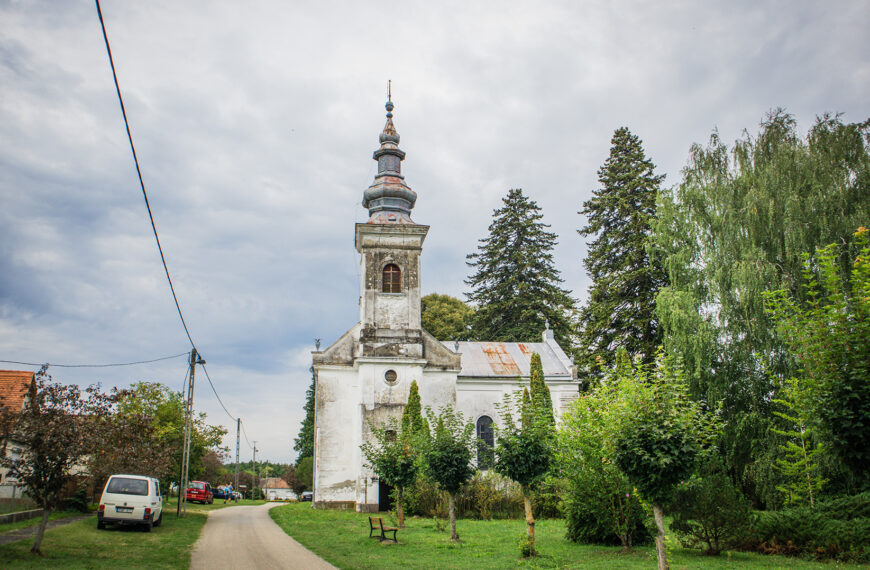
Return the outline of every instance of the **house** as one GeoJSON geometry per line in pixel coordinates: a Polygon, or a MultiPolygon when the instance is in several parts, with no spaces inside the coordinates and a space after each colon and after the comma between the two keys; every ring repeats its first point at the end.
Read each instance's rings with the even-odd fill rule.
{"type": "MultiPolygon", "coordinates": [[[[0,453],[4,453],[8,457],[17,458],[22,451],[21,447],[12,439],[6,439],[6,431],[14,427],[9,420],[11,414],[15,414],[21,411],[27,401],[29,391],[35,383],[35,373],[31,371],[18,371],[0,370],[0,431],[0,453]]],[[[0,465],[0,498],[19,498],[21,494],[21,489],[17,480],[8,476],[8,469],[0,465]]]]}
{"type": "MultiPolygon", "coordinates": [[[[315,407],[314,506],[373,512],[389,508],[389,488],[367,467],[360,446],[371,438],[371,425],[380,425],[390,418],[400,420],[413,381],[417,382],[422,405],[435,409],[449,404],[475,423],[479,440],[491,448],[494,444],[492,425],[500,420],[497,404],[529,381],[531,354],[539,353],[557,416],[580,392],[576,369],[549,330],[543,331],[540,343],[482,342],[441,342],[421,327],[421,288],[420,257],[429,226],[416,224],[410,216],[418,195],[405,182],[400,166],[406,155],[399,147],[400,138],[392,122],[393,102],[387,101],[387,120],[373,158],[379,163],[375,180],[363,194],[363,206],[369,210],[369,221],[355,225],[355,247],[360,256],[360,321],[327,349],[314,351],[315,407]]],[[[486,469],[485,460],[489,453],[480,457],[478,466],[486,469]]]]}
{"type": "Polygon", "coordinates": [[[271,477],[269,478],[263,478],[260,482],[261,489],[266,500],[296,500],[297,496],[283,479],[278,477],[271,477]]]}

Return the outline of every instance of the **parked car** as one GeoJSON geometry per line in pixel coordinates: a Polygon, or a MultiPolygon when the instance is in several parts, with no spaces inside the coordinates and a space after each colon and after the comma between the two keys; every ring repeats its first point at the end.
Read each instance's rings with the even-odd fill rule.
{"type": "Polygon", "coordinates": [[[121,525],[141,525],[146,532],[150,532],[153,526],[160,526],[162,522],[163,497],[161,496],[159,479],[151,477],[138,475],[116,474],[109,478],[104,488],[100,501],[97,516],[97,528],[101,530],[106,528],[109,523],[121,525]]]}
{"type": "Polygon", "coordinates": [[[199,502],[203,504],[213,504],[214,496],[211,486],[208,482],[198,481],[191,481],[188,485],[185,496],[185,500],[191,502],[199,502]]]}
{"type": "Polygon", "coordinates": [[[301,494],[300,501],[303,502],[311,502],[313,499],[313,492],[309,491],[306,491],[301,494]]]}
{"type": "Polygon", "coordinates": [[[223,486],[219,486],[214,490],[213,495],[213,499],[222,499],[226,500],[230,498],[230,492],[228,487],[223,486]]]}

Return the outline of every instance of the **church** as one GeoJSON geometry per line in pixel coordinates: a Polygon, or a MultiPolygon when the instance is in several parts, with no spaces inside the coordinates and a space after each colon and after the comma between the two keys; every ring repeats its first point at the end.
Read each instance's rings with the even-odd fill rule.
{"type": "Polygon", "coordinates": [[[379,137],[380,147],[372,154],[378,165],[374,181],[363,193],[362,205],[370,212],[368,222],[355,224],[355,247],[360,256],[360,321],[326,349],[313,352],[315,390],[314,506],[318,508],[349,508],[366,513],[388,509],[390,491],[367,466],[360,446],[371,437],[370,425],[382,425],[389,418],[400,420],[413,381],[417,382],[423,408],[451,405],[476,426],[478,439],[491,448],[494,444],[492,426],[500,421],[496,406],[503,398],[529,384],[531,355],[540,354],[556,417],[578,395],[579,385],[575,366],[555,340],[551,330],[542,331],[541,342],[532,343],[439,341],[422,328],[420,257],[429,226],[417,224],[410,216],[418,195],[405,182],[401,165],[406,155],[399,147],[400,138],[392,121],[394,104],[388,100],[385,126],[379,137]]]}

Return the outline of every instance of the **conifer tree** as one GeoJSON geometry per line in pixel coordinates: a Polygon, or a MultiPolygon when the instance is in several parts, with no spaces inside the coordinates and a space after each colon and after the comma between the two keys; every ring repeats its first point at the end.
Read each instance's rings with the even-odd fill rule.
{"type": "Polygon", "coordinates": [[[538,205],[524,195],[520,189],[511,189],[503,200],[503,206],[494,211],[494,219],[489,228],[489,236],[479,241],[478,252],[467,256],[467,264],[476,271],[465,282],[472,289],[466,295],[470,302],[476,304],[477,310],[472,319],[472,332],[475,337],[488,340],[514,342],[537,342],[548,320],[552,328],[556,339],[564,347],[570,346],[570,314],[573,309],[573,301],[566,290],[559,286],[562,280],[554,264],[552,251],[556,243],[556,234],[547,231],[548,225],[542,222],[543,215],[538,205]]]}
{"type": "Polygon", "coordinates": [[[411,384],[409,394],[408,402],[405,407],[403,412],[401,424],[403,434],[408,434],[414,436],[424,435],[429,436],[429,428],[428,423],[423,417],[418,385],[415,379],[411,384]]]}
{"type": "Polygon", "coordinates": [[[306,402],[304,408],[306,414],[299,431],[298,435],[294,441],[294,450],[298,452],[297,461],[297,465],[304,457],[313,457],[314,453],[314,424],[315,402],[315,379],[312,368],[312,376],[311,383],[306,392],[306,402]]]}
{"type": "Polygon", "coordinates": [[[549,389],[545,384],[543,369],[540,355],[537,353],[533,353],[531,358],[530,375],[530,396],[533,413],[540,416],[548,425],[555,425],[555,420],[553,412],[552,401],[549,389]]]}
{"type": "Polygon", "coordinates": [[[631,357],[640,356],[643,362],[650,363],[662,338],[655,314],[655,297],[659,288],[667,284],[667,276],[663,269],[652,264],[646,250],[656,209],[656,198],[664,176],[654,174],[655,164],[645,155],[640,139],[622,126],[614,132],[609,156],[597,174],[602,187],[593,193],[593,198],[583,203],[581,214],[587,217],[589,223],[577,232],[584,237],[594,236],[583,264],[592,280],[588,301],[580,313],[580,366],[592,374],[604,366],[612,366],[617,348],[624,347],[631,357]]]}

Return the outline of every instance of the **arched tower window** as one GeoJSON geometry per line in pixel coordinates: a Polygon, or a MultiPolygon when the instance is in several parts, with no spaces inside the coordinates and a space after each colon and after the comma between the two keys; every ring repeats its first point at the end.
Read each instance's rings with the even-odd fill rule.
{"type": "Polygon", "coordinates": [[[477,421],[476,425],[477,437],[477,461],[478,469],[483,470],[489,469],[493,466],[494,460],[494,434],[492,426],[493,422],[492,418],[488,416],[481,416],[477,421]]]}
{"type": "Polygon", "coordinates": [[[389,264],[384,267],[382,277],[382,292],[389,293],[401,293],[401,271],[397,265],[393,264],[389,264]]]}

